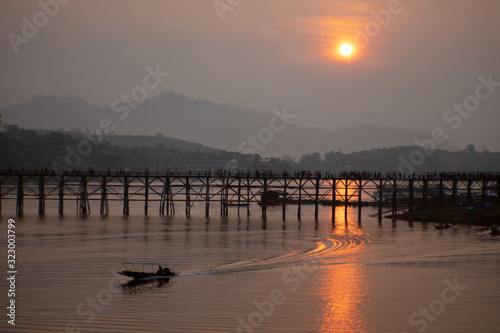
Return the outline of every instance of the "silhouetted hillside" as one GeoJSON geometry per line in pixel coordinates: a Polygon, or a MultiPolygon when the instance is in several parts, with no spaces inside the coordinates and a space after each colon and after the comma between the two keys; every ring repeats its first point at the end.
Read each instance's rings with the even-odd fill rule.
{"type": "MultiPolygon", "coordinates": [[[[297,157],[312,151],[323,153],[336,149],[341,149],[346,152],[407,145],[414,145],[414,140],[428,137],[423,132],[387,126],[383,127],[368,125],[349,128],[341,128],[334,131],[296,126],[292,117],[295,110],[280,106],[274,114],[270,109],[268,115],[239,108],[229,105],[221,105],[203,100],[192,99],[185,96],[172,93],[166,93],[146,101],[138,106],[114,103],[111,109],[88,104],[80,98],[74,97],[39,96],[25,103],[0,110],[3,115],[3,121],[8,124],[16,124],[23,128],[50,129],[54,130],[76,128],[87,128],[94,131],[105,127],[117,134],[148,135],[161,132],[166,136],[203,144],[208,146],[231,151],[256,152],[264,156],[282,156],[286,154],[297,157]],[[284,115],[285,111],[291,117],[283,121],[278,114],[284,115]]],[[[451,144],[439,147],[445,149],[456,149],[451,144]]]]}

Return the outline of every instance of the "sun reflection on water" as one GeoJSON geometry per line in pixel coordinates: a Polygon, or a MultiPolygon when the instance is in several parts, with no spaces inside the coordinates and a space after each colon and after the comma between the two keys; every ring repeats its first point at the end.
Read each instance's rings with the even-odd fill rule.
{"type": "Polygon", "coordinates": [[[321,332],[369,332],[369,327],[366,316],[366,307],[368,306],[370,298],[369,289],[370,284],[367,278],[363,265],[357,264],[340,265],[326,266],[326,272],[322,285],[317,294],[322,303],[322,312],[318,329],[321,332]]]}
{"type": "Polygon", "coordinates": [[[323,276],[316,294],[322,305],[322,310],[317,329],[318,332],[370,332],[369,325],[366,316],[366,308],[370,303],[370,281],[367,275],[363,264],[356,262],[366,254],[367,248],[364,243],[366,241],[358,220],[358,209],[354,207],[338,206],[333,210],[335,226],[332,230],[332,236],[346,239],[349,245],[339,248],[335,253],[336,263],[345,263],[322,266],[323,276]]]}

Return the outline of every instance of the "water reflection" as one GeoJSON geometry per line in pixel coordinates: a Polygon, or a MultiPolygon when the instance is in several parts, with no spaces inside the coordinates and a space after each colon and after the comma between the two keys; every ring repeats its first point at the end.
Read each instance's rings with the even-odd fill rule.
{"type": "Polygon", "coordinates": [[[348,264],[342,265],[324,266],[325,272],[322,285],[317,294],[322,302],[320,324],[318,328],[318,332],[334,332],[338,333],[347,332],[368,332],[372,331],[366,317],[366,308],[370,303],[370,296],[369,292],[370,284],[363,265],[359,264],[348,264]]]}
{"type": "MultiPolygon", "coordinates": [[[[327,265],[322,267],[323,273],[317,295],[322,304],[322,310],[317,331],[322,332],[367,332],[372,331],[366,317],[366,307],[370,301],[370,281],[367,276],[364,265],[359,263],[351,263],[327,265]]],[[[333,235],[357,239],[364,234],[360,222],[360,213],[358,207],[338,206],[332,210],[332,221],[334,221],[332,232],[333,235]]],[[[353,244],[340,248],[336,252],[337,258],[342,258],[342,262],[351,262],[363,255],[367,247],[353,244]]]]}
{"type": "Polygon", "coordinates": [[[361,224],[361,207],[345,206],[333,206],[330,215],[332,222],[332,229],[337,230],[336,234],[340,230],[345,230],[349,228],[356,229],[360,230],[361,224]]]}
{"type": "Polygon", "coordinates": [[[122,292],[125,294],[135,294],[147,292],[159,288],[166,286],[170,282],[170,278],[161,278],[159,279],[150,280],[140,279],[134,279],[121,285],[122,292]]]}

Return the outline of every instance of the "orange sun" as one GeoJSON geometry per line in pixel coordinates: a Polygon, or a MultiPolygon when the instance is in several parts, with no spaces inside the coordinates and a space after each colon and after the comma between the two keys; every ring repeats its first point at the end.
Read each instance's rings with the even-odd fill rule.
{"type": "Polygon", "coordinates": [[[340,47],[340,51],[343,56],[347,57],[351,55],[353,51],[353,49],[351,45],[348,44],[344,44],[340,47]]]}

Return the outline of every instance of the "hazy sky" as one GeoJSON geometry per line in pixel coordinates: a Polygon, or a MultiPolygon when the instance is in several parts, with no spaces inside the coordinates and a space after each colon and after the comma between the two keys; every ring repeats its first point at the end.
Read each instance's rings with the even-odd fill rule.
{"type": "Polygon", "coordinates": [[[45,2],[54,13],[56,0],[14,1],[0,0],[0,31],[2,35],[0,54],[0,107],[17,104],[40,94],[75,95],[95,104],[108,105],[122,94],[141,84],[149,65],[171,73],[160,86],[150,91],[148,97],[171,91],[198,98],[269,112],[275,107],[286,106],[297,115],[297,124],[329,128],[367,124],[387,124],[430,131],[437,127],[444,128],[457,143],[499,141],[498,126],[500,119],[500,86],[487,98],[457,126],[459,120],[444,122],[443,117],[447,109],[475,94],[480,76],[500,83],[500,0],[403,0],[396,6],[397,0],[350,1],[294,0],[145,0],[141,1],[123,0],[62,0],[52,17],[41,12],[45,2]],[[346,41],[356,49],[350,57],[342,57],[337,50],[346,41]],[[27,25],[27,21],[40,25],[35,34],[27,25]],[[366,29],[371,37],[362,39],[359,32],[366,29]],[[380,11],[384,13],[376,19],[372,13],[380,11]]]}

